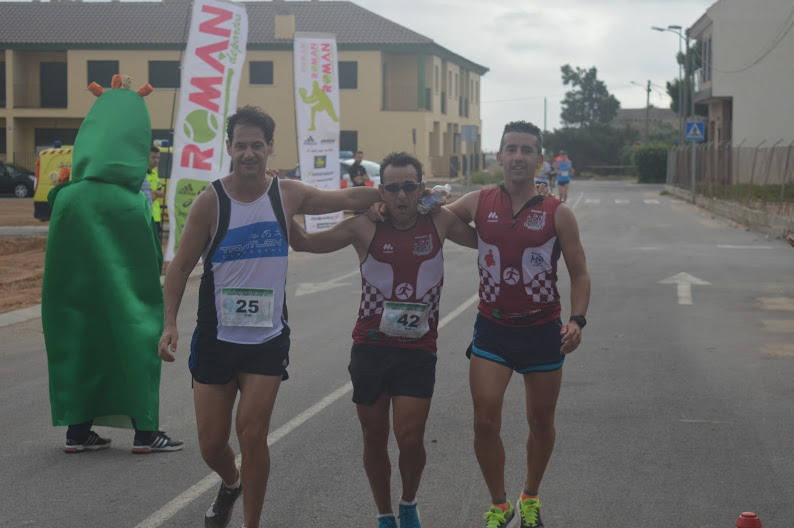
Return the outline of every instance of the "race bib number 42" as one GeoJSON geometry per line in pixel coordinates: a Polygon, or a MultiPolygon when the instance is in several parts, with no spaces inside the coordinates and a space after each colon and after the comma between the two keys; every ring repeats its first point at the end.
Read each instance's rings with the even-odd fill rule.
{"type": "Polygon", "coordinates": [[[379,330],[389,336],[410,338],[417,339],[421,337],[429,331],[428,317],[429,315],[429,305],[422,303],[409,303],[391,302],[385,301],[379,330]]]}
{"type": "Polygon", "coordinates": [[[222,308],[221,321],[223,326],[250,327],[273,327],[274,290],[270,289],[242,288],[221,288],[221,304],[222,308]]]}

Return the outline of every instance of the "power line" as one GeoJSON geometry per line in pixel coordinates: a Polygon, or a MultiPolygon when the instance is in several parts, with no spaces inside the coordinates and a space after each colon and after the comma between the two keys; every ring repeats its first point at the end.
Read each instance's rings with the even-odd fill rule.
{"type": "Polygon", "coordinates": [[[481,104],[491,103],[514,102],[529,100],[542,99],[547,96],[549,99],[562,97],[562,95],[552,95],[548,96],[542,95],[533,95],[535,96],[530,96],[519,98],[509,99],[495,100],[485,101],[481,101],[481,104]]]}

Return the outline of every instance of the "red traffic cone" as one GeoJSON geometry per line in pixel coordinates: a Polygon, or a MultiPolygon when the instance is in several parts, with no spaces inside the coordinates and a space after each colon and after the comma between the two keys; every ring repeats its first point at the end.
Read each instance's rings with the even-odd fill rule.
{"type": "Polygon", "coordinates": [[[753,512],[743,512],[737,520],[735,524],[736,528],[761,528],[762,524],[758,516],[753,512]]]}

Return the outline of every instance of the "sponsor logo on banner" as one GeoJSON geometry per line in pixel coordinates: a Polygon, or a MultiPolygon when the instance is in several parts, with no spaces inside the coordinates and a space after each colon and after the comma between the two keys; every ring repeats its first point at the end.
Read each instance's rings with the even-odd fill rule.
{"type": "Polygon", "coordinates": [[[245,60],[248,26],[245,5],[212,0],[194,0],[188,40],[181,67],[181,85],[178,116],[174,128],[174,160],[167,200],[170,226],[166,260],[172,260],[190,207],[197,196],[211,181],[227,172],[229,162],[225,147],[225,132],[227,116],[236,110],[238,88],[245,60]]]}
{"type": "MultiPolygon", "coordinates": [[[[304,182],[324,190],[340,189],[339,161],[339,89],[337,65],[338,58],[335,37],[329,34],[307,33],[296,32],[294,39],[294,70],[295,104],[300,171],[304,182]]],[[[324,215],[305,215],[306,231],[311,232],[329,228],[343,219],[343,212],[337,212],[324,215]]]]}

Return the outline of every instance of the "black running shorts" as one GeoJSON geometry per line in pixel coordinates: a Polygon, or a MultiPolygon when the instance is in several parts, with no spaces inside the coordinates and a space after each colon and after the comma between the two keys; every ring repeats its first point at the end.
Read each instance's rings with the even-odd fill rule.
{"type": "Polygon", "coordinates": [[[478,356],[504,365],[522,374],[537,371],[551,371],[561,368],[565,358],[561,351],[561,319],[557,319],[540,325],[525,327],[509,327],[498,324],[478,314],[475,324],[473,340],[465,354],[470,358],[472,353],[478,356]]]}
{"type": "Polygon", "coordinates": [[[393,396],[407,396],[428,399],[432,397],[435,381],[436,354],[426,350],[363,344],[354,344],[351,349],[351,359],[348,369],[350,373],[353,386],[353,400],[357,405],[373,405],[383,393],[393,396]]]}
{"type": "Polygon", "coordinates": [[[213,336],[207,336],[196,329],[193,335],[189,363],[190,372],[197,382],[205,384],[226,384],[240,373],[259,374],[273,376],[281,376],[282,380],[288,379],[287,367],[289,363],[289,351],[290,345],[289,330],[285,329],[280,335],[261,344],[240,344],[221,341],[213,336]]]}

